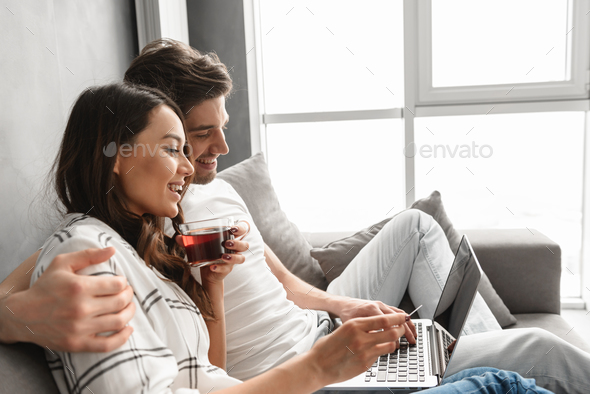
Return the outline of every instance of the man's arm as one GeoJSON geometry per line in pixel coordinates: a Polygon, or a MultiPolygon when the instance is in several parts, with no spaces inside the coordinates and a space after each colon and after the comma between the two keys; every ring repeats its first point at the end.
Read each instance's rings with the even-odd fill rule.
{"type": "Polygon", "coordinates": [[[37,259],[41,251],[37,251],[20,264],[0,285],[0,297],[3,298],[9,294],[23,291],[29,289],[30,277],[30,273],[34,267],[37,259]]]}
{"type": "MultiPolygon", "coordinates": [[[[332,316],[338,316],[344,322],[353,318],[374,316],[375,315],[404,312],[397,308],[389,306],[380,301],[363,300],[354,298],[335,295],[330,294],[307,283],[291,273],[269,247],[265,243],[265,255],[266,261],[272,272],[282,284],[287,293],[287,298],[303,309],[307,308],[311,309],[328,311],[332,316]]],[[[406,337],[410,343],[414,343],[416,333],[413,323],[410,322],[408,329],[406,331],[406,337]]]]}
{"type": "Polygon", "coordinates": [[[305,282],[293,274],[285,267],[273,251],[265,243],[265,255],[266,261],[272,272],[283,286],[287,293],[287,298],[303,309],[307,308],[317,310],[324,310],[336,316],[340,316],[342,305],[346,302],[348,298],[327,293],[305,282]]]}
{"type": "Polygon", "coordinates": [[[133,329],[126,326],[134,314],[133,291],[124,278],[118,277],[98,277],[77,275],[76,271],[88,266],[108,260],[114,253],[114,247],[104,249],[91,249],[57,256],[42,276],[29,288],[31,274],[39,253],[37,252],[28,258],[0,284],[0,342],[6,343],[23,342],[31,342],[54,350],[74,352],[106,352],[116,349],[126,342],[133,329]],[[95,334],[118,330],[116,334],[106,337],[95,334]]]}

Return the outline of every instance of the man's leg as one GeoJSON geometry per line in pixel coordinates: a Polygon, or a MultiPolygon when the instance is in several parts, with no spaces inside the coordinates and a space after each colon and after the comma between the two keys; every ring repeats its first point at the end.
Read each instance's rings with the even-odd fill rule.
{"type": "MultiPolygon", "coordinates": [[[[438,394],[551,394],[550,392],[536,385],[534,379],[526,379],[516,373],[508,371],[503,371],[493,368],[474,368],[466,370],[444,379],[441,386],[421,391],[419,393],[438,394]]],[[[316,393],[339,394],[344,394],[351,393],[351,391],[329,391],[321,390],[316,393]]],[[[354,394],[372,394],[377,391],[366,391],[354,391],[354,394]]],[[[380,390],[379,393],[388,393],[393,391],[380,390]]]]}
{"type": "Polygon", "coordinates": [[[490,367],[517,372],[525,378],[532,378],[536,380],[536,384],[556,393],[590,393],[590,355],[544,330],[538,328],[514,329],[484,333],[460,337],[447,374],[453,374],[468,368],[477,367],[490,367]]]}
{"type": "MultiPolygon", "coordinates": [[[[442,229],[431,216],[413,208],[403,212],[392,219],[358,254],[340,276],[328,286],[327,292],[334,294],[372,300],[379,300],[389,305],[398,306],[407,288],[415,306],[424,305],[418,313],[423,318],[432,318],[454,258],[442,229]]],[[[499,325],[480,295],[478,293],[465,327],[465,334],[501,329],[499,325]]]]}
{"type": "Polygon", "coordinates": [[[493,368],[472,368],[458,373],[443,380],[443,385],[425,392],[436,394],[505,394],[509,393],[514,394],[552,394],[543,388],[538,387],[533,379],[526,379],[514,372],[497,370],[493,368]]]}

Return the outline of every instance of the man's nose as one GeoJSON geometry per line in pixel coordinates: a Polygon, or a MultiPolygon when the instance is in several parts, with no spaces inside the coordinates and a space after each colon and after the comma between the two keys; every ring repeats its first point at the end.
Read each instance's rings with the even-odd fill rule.
{"type": "Polygon", "coordinates": [[[225,155],[229,152],[229,148],[226,142],[225,137],[223,130],[219,130],[214,134],[214,138],[209,148],[209,152],[213,154],[225,155]]]}

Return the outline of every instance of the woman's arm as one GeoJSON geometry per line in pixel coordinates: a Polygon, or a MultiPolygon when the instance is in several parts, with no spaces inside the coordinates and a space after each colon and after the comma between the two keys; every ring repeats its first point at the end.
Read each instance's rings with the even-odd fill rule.
{"type": "Polygon", "coordinates": [[[226,369],[226,330],[224,310],[224,289],[223,282],[221,282],[217,285],[211,286],[204,286],[211,300],[213,309],[215,316],[215,320],[205,320],[206,325],[209,333],[210,341],[208,356],[210,363],[224,370],[226,369]]]}
{"type": "Polygon", "coordinates": [[[277,393],[286,394],[298,394],[311,393],[320,389],[329,384],[343,381],[351,378],[367,370],[380,355],[392,352],[396,349],[396,342],[403,333],[406,314],[388,314],[384,315],[353,319],[346,322],[332,334],[318,340],[311,350],[237,386],[218,391],[219,394],[273,394],[277,393]]]}
{"type": "MultiPolygon", "coordinates": [[[[208,353],[209,361],[214,365],[224,370],[226,369],[226,360],[227,356],[226,345],[226,331],[224,301],[224,278],[232,271],[234,264],[242,264],[245,260],[245,256],[240,253],[248,250],[249,246],[248,242],[239,239],[235,239],[226,243],[224,247],[239,253],[232,254],[224,254],[223,259],[224,263],[204,267],[200,269],[200,274],[202,285],[211,300],[212,305],[215,316],[215,320],[205,320],[210,338],[210,345],[208,353]]],[[[247,231],[245,227],[240,224],[231,229],[233,234],[237,237],[244,235],[247,231]]],[[[177,236],[176,240],[182,247],[182,236],[177,236]]]]}
{"type": "MultiPolygon", "coordinates": [[[[213,320],[205,320],[209,334],[210,340],[210,347],[208,353],[209,361],[214,365],[224,370],[226,369],[226,331],[224,301],[224,279],[232,270],[234,265],[243,263],[245,260],[245,256],[238,254],[226,254],[224,259],[225,263],[206,266],[200,269],[202,285],[211,300],[212,305],[215,316],[213,320]]],[[[248,246],[247,242],[235,240],[231,248],[236,250],[243,251],[247,250],[248,246]]]]}
{"type": "Polygon", "coordinates": [[[28,258],[5,279],[0,286],[0,343],[29,342],[54,350],[76,352],[108,352],[121,346],[128,338],[132,331],[130,327],[121,330],[132,318],[135,308],[132,302],[133,291],[121,277],[92,277],[77,275],[76,271],[107,260],[114,254],[114,249],[89,249],[57,256],[44,274],[29,288],[32,272],[40,252],[36,252],[28,258]],[[96,336],[97,332],[120,331],[109,337],[96,336]]]}
{"type": "MultiPolygon", "coordinates": [[[[171,314],[159,310],[167,303],[166,298],[174,299],[175,288],[143,268],[143,263],[114,236],[107,241],[117,250],[107,262],[91,265],[78,272],[86,278],[117,276],[121,280],[135,284],[138,289],[132,300],[136,311],[129,324],[134,328],[128,341],[109,353],[86,352],[69,353],[54,351],[45,353],[57,384],[61,391],[78,392],[89,390],[95,393],[137,393],[141,392],[162,394],[174,392],[169,388],[179,376],[183,374],[183,388],[194,388],[198,381],[202,394],[214,387],[222,388],[238,383],[206,362],[208,348],[203,344],[205,325],[194,321],[200,317],[189,308],[186,312],[173,313],[172,316],[184,316],[183,320],[163,322],[171,325],[170,330],[196,329],[197,338],[186,340],[177,335],[172,338],[162,337],[154,326],[154,321],[162,322],[163,315],[170,319],[171,314]],[[161,294],[151,299],[153,308],[144,307],[148,294],[161,294]],[[195,378],[192,382],[188,379],[189,374],[195,378]]],[[[104,244],[99,241],[109,239],[102,236],[102,227],[81,226],[71,231],[72,236],[60,242],[56,238],[48,248],[47,256],[43,253],[31,275],[37,284],[49,273],[52,265],[60,261],[54,258],[57,254],[99,247],[104,244]]],[[[109,338],[110,333],[103,333],[102,337],[109,338]]],[[[180,392],[193,392],[188,389],[180,392]]]]}

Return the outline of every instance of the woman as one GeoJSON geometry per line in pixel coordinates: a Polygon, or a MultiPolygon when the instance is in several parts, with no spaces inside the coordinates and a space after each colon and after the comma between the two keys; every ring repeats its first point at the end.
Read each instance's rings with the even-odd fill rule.
{"type": "MultiPolygon", "coordinates": [[[[408,318],[403,313],[349,320],[333,334],[319,340],[310,351],[244,383],[228,376],[224,370],[223,278],[231,271],[233,264],[241,264],[244,259],[240,254],[224,255],[225,263],[200,269],[201,283],[197,282],[185,262],[183,249],[163,233],[163,217],[170,217],[176,231],[183,218],[179,203],[190,184],[193,169],[186,155],[186,138],[181,113],[177,106],[159,91],[123,84],[113,85],[88,89],[82,93],[72,109],[55,166],[55,187],[66,214],[60,228],[45,242],[31,280],[36,282],[57,254],[92,248],[112,248],[113,255],[107,262],[86,268],[82,273],[89,275],[118,275],[126,277],[134,291],[135,315],[130,324],[134,331],[125,345],[109,353],[78,353],[46,352],[48,363],[61,392],[77,393],[87,390],[94,393],[174,392],[179,393],[218,391],[224,393],[310,393],[330,383],[344,380],[362,372],[380,355],[394,350],[408,318]]],[[[235,241],[233,249],[246,251],[247,243],[235,241]]],[[[519,383],[518,377],[506,381],[519,383]]]]}

